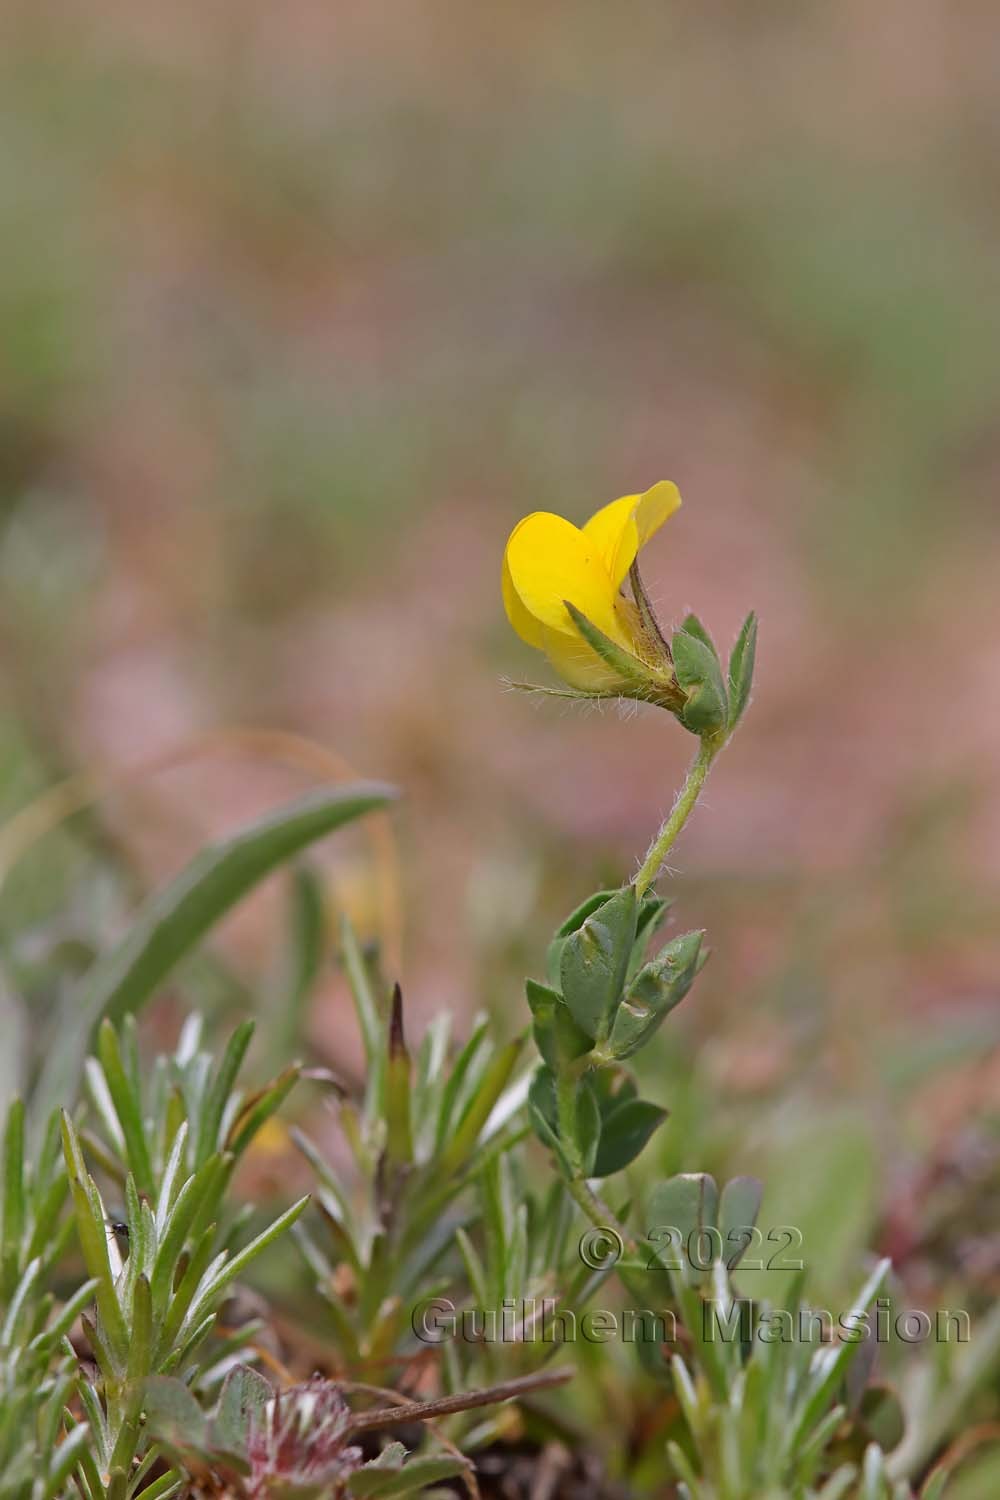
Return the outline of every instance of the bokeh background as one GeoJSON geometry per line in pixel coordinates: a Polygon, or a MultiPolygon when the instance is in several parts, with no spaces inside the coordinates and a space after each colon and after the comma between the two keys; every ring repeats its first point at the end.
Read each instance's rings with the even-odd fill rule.
{"type": "MultiPolygon", "coordinates": [[[[237,745],[117,784],[201,735],[239,725],[308,736],[363,773],[398,782],[399,910],[386,911],[386,847],[374,872],[364,839],[331,857],[336,897],[387,938],[416,1026],[437,1007],[494,1009],[504,1029],[523,1024],[520,976],[539,967],[545,932],[592,884],[630,870],[681,775],[692,744],[665,715],[580,712],[505,691],[504,678],[547,678],[504,621],[497,582],[504,538],[522,513],[545,507],[581,520],[602,502],[669,476],[686,504],[650,549],[644,574],[666,621],[694,607],[726,646],[751,606],[762,618],[756,701],[676,855],[678,921],[709,927],[714,960],[659,1058],[675,1110],[661,1165],[761,1168],[782,1185],[770,1219],[804,1222],[819,1198],[838,1207],[815,1243],[831,1285],[875,1242],[937,1296],[953,1274],[973,1302],[1000,1283],[996,1217],[1000,838],[1000,407],[1000,147],[997,10],[983,0],[594,3],[186,3],[155,6],[12,0],[0,62],[0,610],[4,696],[0,738],[6,814],[80,767],[113,773],[115,791],[29,863],[16,923],[56,908],[111,852],[139,894],[205,838],[292,790],[306,771],[237,745]]],[[[249,981],[274,961],[273,910],[256,905],[233,927],[227,963],[249,981]]],[[[332,973],[310,1019],[315,1045],[350,1061],[342,992],[332,973]]],[[[86,878],[80,926],[92,921],[104,886],[86,878]]]]}

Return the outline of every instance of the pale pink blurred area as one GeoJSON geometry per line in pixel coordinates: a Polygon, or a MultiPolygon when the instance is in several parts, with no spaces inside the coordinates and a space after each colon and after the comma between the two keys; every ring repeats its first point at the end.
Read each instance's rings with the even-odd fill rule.
{"type": "MultiPolygon", "coordinates": [[[[581,709],[510,690],[508,679],[553,683],[546,663],[518,643],[503,617],[498,578],[505,537],[522,514],[542,507],[581,520],[613,496],[673,478],[685,503],[641,559],[650,596],[669,625],[693,608],[727,650],[749,608],[761,617],[755,702],[672,859],[681,922],[710,925],[719,974],[713,1017],[778,969],[818,904],[832,913],[808,960],[858,1010],[995,1002],[996,929],[983,919],[1000,886],[1000,626],[996,600],[1000,451],[994,358],[1000,332],[995,11],[937,0],[869,6],[640,4],[625,15],[600,4],[232,4],[153,7],[48,1],[11,7],[1,79],[8,140],[10,266],[0,272],[3,626],[10,709],[48,772],[94,766],[125,773],[219,730],[250,727],[301,734],[403,793],[394,816],[405,918],[396,955],[415,1026],[443,1004],[463,1019],[487,1002],[518,1023],[519,977],[554,922],[596,881],[631,872],[681,780],[694,743],[665,713],[581,709]]],[[[252,755],[206,756],[123,791],[106,812],[146,887],[177,869],[196,846],[306,788],[311,776],[252,755]]],[[[226,927],[226,949],[248,977],[273,971],[283,938],[280,882],[226,927]]],[[[354,831],[322,852],[333,901],[371,908],[370,840],[354,831]]],[[[344,1030],[344,990],[329,967],[314,1024],[335,1051],[344,1030]]]]}

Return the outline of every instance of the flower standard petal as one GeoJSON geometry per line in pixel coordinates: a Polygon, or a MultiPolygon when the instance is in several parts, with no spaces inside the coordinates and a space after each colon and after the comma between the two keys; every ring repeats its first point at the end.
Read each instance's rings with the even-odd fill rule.
{"type": "Polygon", "coordinates": [[[681,500],[676,485],[668,481],[660,481],[644,493],[624,496],[603,507],[590,518],[583,528],[583,533],[597,548],[606,569],[616,589],[621,586],[639,550],[680,506],[681,500]]]}
{"type": "Polygon", "coordinates": [[[626,648],[630,647],[615,610],[616,585],[612,583],[595,546],[576,526],[558,515],[538,511],[522,520],[512,533],[506,548],[504,575],[511,601],[518,600],[513,612],[507,605],[512,624],[530,644],[544,644],[535,638],[534,627],[525,621],[522,610],[540,627],[579,641],[579,636],[563,602],[568,599],[614,641],[626,648]]]}

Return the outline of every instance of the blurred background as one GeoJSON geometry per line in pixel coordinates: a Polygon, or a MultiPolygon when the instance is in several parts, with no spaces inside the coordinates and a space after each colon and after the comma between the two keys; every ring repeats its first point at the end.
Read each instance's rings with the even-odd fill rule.
{"type": "MultiPolygon", "coordinates": [[[[645,555],[645,580],[667,622],[694,607],[727,648],[749,607],[762,618],[756,702],[676,854],[678,922],[708,927],[715,956],[660,1058],[676,1119],[662,1138],[661,1165],[761,1169],[782,1185],[769,1220],[804,1222],[817,1196],[839,1207],[815,1243],[831,1284],[875,1241],[939,1291],[953,1273],[980,1298],[1000,1284],[996,1108],[1000,1089],[1000,618],[997,610],[1000,298],[997,10],[983,0],[862,0],[605,4],[174,3],[166,7],[11,0],[0,65],[0,575],[3,813],[82,767],[112,774],[113,792],[20,866],[3,923],[23,930],[76,894],[81,932],[103,908],[95,867],[110,860],[140,895],[206,838],[293,791],[318,768],[308,751],[197,738],[236,725],[293,733],[330,748],[345,766],[399,783],[397,902],[391,850],[343,841],[331,859],[336,899],[385,936],[417,1029],[434,1009],[492,1007],[505,1030],[523,1025],[522,974],[539,970],[546,932],[592,885],[631,870],[682,774],[692,743],[666,715],[579,712],[505,691],[504,678],[548,678],[506,625],[498,592],[501,548],[520,515],[541,507],[580,519],[614,496],[674,478],[686,504],[645,555]],[[182,768],[150,769],[195,742],[182,768]]],[[[274,961],[276,921],[257,905],[233,927],[228,962],[249,981],[274,961]]],[[[331,975],[311,1018],[317,1047],[350,1057],[338,980],[331,975]]]]}

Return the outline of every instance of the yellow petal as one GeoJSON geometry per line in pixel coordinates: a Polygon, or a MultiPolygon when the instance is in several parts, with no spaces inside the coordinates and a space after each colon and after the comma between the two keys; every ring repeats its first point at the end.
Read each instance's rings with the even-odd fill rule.
{"type": "Polygon", "coordinates": [[[593,542],[616,589],[621,586],[639,550],[680,506],[681,500],[677,487],[672,482],[660,481],[642,494],[627,495],[608,504],[593,515],[583,528],[584,535],[593,542]]]}
{"type": "Polygon", "coordinates": [[[519,637],[533,647],[540,648],[544,647],[543,627],[529,612],[522,603],[512,581],[507,555],[505,550],[502,569],[502,596],[508,618],[519,637]]]}
{"type": "Polygon", "coordinates": [[[553,669],[571,686],[590,692],[609,691],[620,691],[621,680],[579,635],[572,637],[553,630],[544,631],[544,649],[553,669]]]}
{"type": "Polygon", "coordinates": [[[510,535],[505,553],[504,598],[512,625],[532,645],[543,643],[537,633],[543,627],[578,641],[578,634],[564,606],[568,599],[602,631],[622,646],[628,645],[615,612],[616,587],[608,575],[593,543],[571,522],[551,513],[537,512],[523,519],[510,535]]]}

